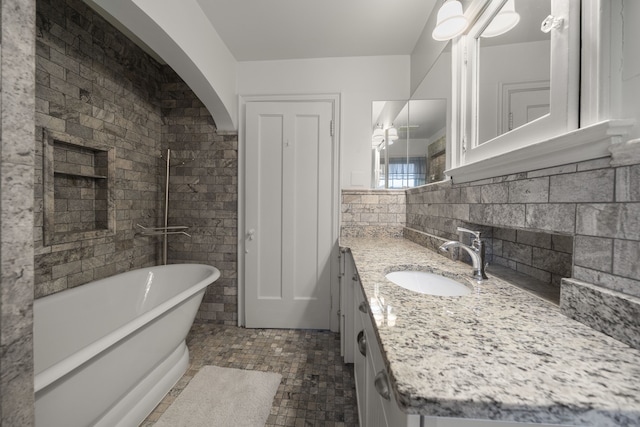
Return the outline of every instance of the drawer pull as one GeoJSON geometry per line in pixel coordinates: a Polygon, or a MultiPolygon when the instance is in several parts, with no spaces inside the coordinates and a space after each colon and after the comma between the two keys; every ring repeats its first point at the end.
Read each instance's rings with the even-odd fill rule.
{"type": "Polygon", "coordinates": [[[359,311],[366,314],[367,312],[367,308],[366,303],[367,302],[363,301],[359,304],[359,308],[358,306],[359,311]]]}
{"type": "Polygon", "coordinates": [[[387,400],[390,400],[390,390],[388,378],[386,372],[382,369],[375,377],[374,384],[376,390],[380,396],[387,400]]]}
{"type": "Polygon", "coordinates": [[[361,355],[366,357],[366,337],[363,330],[358,333],[357,340],[358,348],[361,355]]]}

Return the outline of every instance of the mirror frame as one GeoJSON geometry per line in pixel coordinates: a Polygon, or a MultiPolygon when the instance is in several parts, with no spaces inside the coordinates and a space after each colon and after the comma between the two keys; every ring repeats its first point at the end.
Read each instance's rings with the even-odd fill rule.
{"type": "Polygon", "coordinates": [[[478,94],[478,63],[480,44],[478,40],[482,32],[506,2],[506,0],[474,0],[474,10],[481,10],[479,14],[472,19],[473,24],[467,34],[453,40],[453,68],[454,72],[453,119],[453,130],[452,169],[448,170],[447,174],[455,177],[457,167],[475,163],[544,141],[578,128],[579,108],[580,60],[580,0],[551,0],[552,15],[563,18],[562,28],[552,30],[551,38],[550,113],[542,117],[481,144],[477,141],[478,94]]]}

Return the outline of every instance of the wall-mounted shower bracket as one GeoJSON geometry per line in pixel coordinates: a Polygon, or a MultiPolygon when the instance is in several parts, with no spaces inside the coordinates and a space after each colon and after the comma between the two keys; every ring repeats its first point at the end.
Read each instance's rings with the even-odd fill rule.
{"type": "Polygon", "coordinates": [[[181,234],[190,237],[192,236],[184,230],[188,230],[188,226],[178,226],[156,227],[145,227],[137,223],[136,226],[142,230],[138,233],[143,236],[167,235],[170,234],[181,234]]]}
{"type": "Polygon", "coordinates": [[[186,232],[188,228],[187,226],[176,226],[154,227],[145,227],[139,224],[135,226],[141,230],[135,234],[142,236],[163,236],[163,265],[167,265],[167,236],[170,235],[181,234],[191,238],[191,235],[186,232]]]}

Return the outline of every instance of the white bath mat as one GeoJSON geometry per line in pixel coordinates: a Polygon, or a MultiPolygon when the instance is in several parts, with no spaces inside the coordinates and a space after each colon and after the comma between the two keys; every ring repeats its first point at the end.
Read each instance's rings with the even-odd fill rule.
{"type": "Polygon", "coordinates": [[[153,426],[156,427],[259,427],[263,427],[268,418],[274,397],[282,378],[280,374],[274,373],[207,366],[203,366],[192,379],[187,386],[153,426]]]}

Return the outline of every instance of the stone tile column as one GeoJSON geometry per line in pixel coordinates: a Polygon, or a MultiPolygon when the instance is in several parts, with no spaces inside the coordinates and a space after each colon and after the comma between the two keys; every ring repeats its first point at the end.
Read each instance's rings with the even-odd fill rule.
{"type": "Polygon", "coordinates": [[[0,163],[0,369],[0,426],[32,426],[34,422],[33,354],[33,283],[34,245],[33,240],[35,105],[35,0],[1,0],[0,74],[1,82],[0,105],[0,134],[1,140],[0,163]]]}

